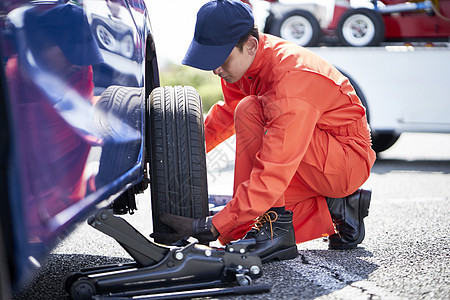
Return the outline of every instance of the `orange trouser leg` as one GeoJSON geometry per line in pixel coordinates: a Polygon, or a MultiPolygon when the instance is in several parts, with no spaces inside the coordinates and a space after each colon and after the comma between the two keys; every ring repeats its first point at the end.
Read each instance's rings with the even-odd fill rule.
{"type": "MultiPolygon", "coordinates": [[[[316,128],[307,151],[295,175],[286,191],[274,205],[274,207],[285,206],[294,213],[294,225],[297,242],[302,242],[334,233],[334,229],[324,196],[333,197],[342,197],[353,193],[368,178],[370,170],[367,170],[367,164],[357,153],[342,145],[333,137],[323,130],[316,128]]],[[[235,112],[236,148],[236,155],[234,179],[234,193],[239,185],[249,179],[257,153],[260,149],[265,129],[263,110],[256,96],[248,96],[239,103],[235,112]]],[[[249,229],[247,224],[236,229],[236,232],[244,232],[249,229]]]]}
{"type": "MultiPolygon", "coordinates": [[[[250,176],[256,156],[256,153],[260,150],[265,130],[263,116],[263,112],[260,104],[256,96],[249,96],[241,100],[236,109],[235,114],[236,146],[235,171],[234,174],[234,186],[233,197],[239,184],[248,180],[250,176]]],[[[274,207],[278,207],[285,206],[284,199],[284,195],[275,203],[274,207]]]]}
{"type": "Polygon", "coordinates": [[[255,159],[255,155],[260,148],[262,141],[264,130],[264,123],[262,117],[262,110],[255,96],[249,96],[240,101],[235,111],[236,150],[235,163],[233,197],[239,184],[249,179],[250,175],[255,159]]]}
{"type": "MultiPolygon", "coordinates": [[[[236,148],[235,161],[234,180],[233,197],[234,197],[237,187],[242,183],[248,180],[254,164],[257,152],[260,150],[265,129],[262,108],[256,96],[248,96],[241,100],[235,110],[235,114],[236,148]]],[[[249,231],[252,225],[252,222],[237,227],[233,232],[233,236],[236,238],[241,238],[249,231]]],[[[273,207],[280,207],[285,206],[284,194],[273,207]]]]}
{"type": "Polygon", "coordinates": [[[330,235],[334,233],[334,229],[324,196],[337,198],[348,196],[358,189],[369,177],[370,171],[367,166],[367,162],[356,152],[349,147],[340,144],[335,138],[324,131],[316,128],[307,151],[297,171],[285,193],[286,209],[294,211],[294,226],[296,237],[298,243],[306,241],[326,235],[330,235]]]}

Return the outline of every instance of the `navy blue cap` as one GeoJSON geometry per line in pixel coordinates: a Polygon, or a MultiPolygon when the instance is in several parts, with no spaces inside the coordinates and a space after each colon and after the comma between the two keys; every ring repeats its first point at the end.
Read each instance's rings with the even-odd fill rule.
{"type": "Polygon", "coordinates": [[[195,30],[194,37],[182,62],[183,64],[204,70],[214,70],[223,64],[241,37],[245,35],[254,25],[254,18],[250,6],[240,1],[230,0],[214,0],[208,2],[201,7],[197,15],[197,20],[195,30]]]}

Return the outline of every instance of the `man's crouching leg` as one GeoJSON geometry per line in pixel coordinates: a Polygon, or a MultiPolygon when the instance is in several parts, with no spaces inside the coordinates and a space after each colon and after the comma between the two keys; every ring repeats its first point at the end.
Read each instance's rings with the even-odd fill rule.
{"type": "Polygon", "coordinates": [[[337,233],[329,236],[329,249],[338,250],[347,250],[356,248],[363,240],[365,236],[365,228],[363,220],[368,214],[371,198],[371,190],[358,189],[356,192],[349,196],[342,198],[326,198],[327,204],[333,221],[336,227],[337,233]]]}

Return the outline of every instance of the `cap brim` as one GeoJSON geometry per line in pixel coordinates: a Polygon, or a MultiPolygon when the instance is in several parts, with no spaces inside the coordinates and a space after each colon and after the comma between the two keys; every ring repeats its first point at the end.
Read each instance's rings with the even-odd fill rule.
{"type": "Polygon", "coordinates": [[[237,42],[238,41],[227,44],[218,46],[206,45],[201,44],[197,42],[193,39],[182,62],[182,64],[190,66],[196,68],[208,71],[214,70],[223,64],[231,53],[237,42]]]}

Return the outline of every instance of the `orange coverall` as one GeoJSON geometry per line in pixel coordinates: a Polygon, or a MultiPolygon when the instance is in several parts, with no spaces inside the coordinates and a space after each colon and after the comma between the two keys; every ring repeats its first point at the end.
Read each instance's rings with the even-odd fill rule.
{"type": "Polygon", "coordinates": [[[205,135],[207,152],[236,132],[236,152],[233,199],[218,213],[213,217],[212,222],[220,234],[219,241],[223,243],[242,238],[250,228],[256,218],[272,207],[284,206],[292,212],[297,243],[336,233],[324,197],[345,197],[356,191],[368,178],[376,157],[375,153],[371,148],[371,138],[364,108],[348,80],[330,64],[308,50],[275,37],[260,33],[260,41],[254,61],[246,73],[238,82],[231,84],[222,80],[224,101],[213,105],[205,120],[205,135]]]}

